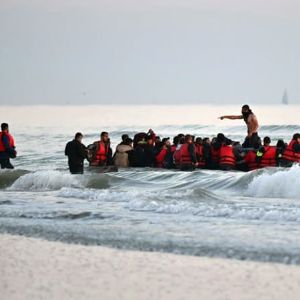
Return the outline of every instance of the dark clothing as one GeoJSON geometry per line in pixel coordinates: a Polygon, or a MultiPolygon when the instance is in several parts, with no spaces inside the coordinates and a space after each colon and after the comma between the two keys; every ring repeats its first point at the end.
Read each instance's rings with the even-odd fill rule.
{"type": "Polygon", "coordinates": [[[134,167],[145,167],[146,161],[145,148],[144,150],[145,146],[146,145],[142,145],[138,144],[135,148],[133,152],[132,158],[130,164],[134,167]]]}
{"type": "Polygon", "coordinates": [[[246,138],[243,144],[242,143],[243,148],[256,148],[261,145],[261,140],[257,133],[253,133],[251,137],[246,137],[246,138]]]}
{"type": "Polygon", "coordinates": [[[203,155],[205,163],[205,167],[208,168],[210,168],[211,162],[211,145],[206,143],[204,143],[203,146],[203,155]]]}
{"type": "Polygon", "coordinates": [[[69,169],[72,174],[83,174],[83,164],[84,160],[87,156],[86,149],[85,145],[74,139],[74,140],[67,143],[65,150],[65,155],[69,157],[68,158],[69,169]]]}
{"type": "Polygon", "coordinates": [[[10,147],[9,140],[8,136],[4,134],[2,136],[2,142],[5,148],[5,151],[0,151],[0,161],[1,169],[13,169],[14,167],[10,162],[10,158],[15,158],[16,156],[16,152],[14,148],[15,147],[10,147]]]}
{"type": "Polygon", "coordinates": [[[197,163],[197,159],[196,155],[195,146],[194,144],[189,144],[188,149],[188,150],[190,154],[191,160],[193,163],[197,163]]]}
{"type": "Polygon", "coordinates": [[[155,149],[153,145],[146,145],[145,148],[145,166],[148,167],[155,167],[156,161],[156,154],[155,149]]]}

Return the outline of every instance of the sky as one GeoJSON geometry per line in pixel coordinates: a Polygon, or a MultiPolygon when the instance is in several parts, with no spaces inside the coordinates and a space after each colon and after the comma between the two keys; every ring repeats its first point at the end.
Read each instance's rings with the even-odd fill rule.
{"type": "Polygon", "coordinates": [[[233,104],[246,103],[279,104],[286,87],[290,103],[300,104],[300,0],[264,0],[196,0],[189,1],[169,0],[81,0],[0,0],[0,105],[38,104],[233,104]]]}

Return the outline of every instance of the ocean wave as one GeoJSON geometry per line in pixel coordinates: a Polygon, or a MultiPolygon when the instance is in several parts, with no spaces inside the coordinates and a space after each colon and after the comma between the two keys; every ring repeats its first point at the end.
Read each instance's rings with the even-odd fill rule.
{"type": "Polygon", "coordinates": [[[64,187],[73,187],[77,188],[92,187],[100,189],[109,187],[109,178],[104,174],[93,174],[84,176],[80,175],[73,175],[59,171],[55,170],[50,170],[46,171],[38,171],[33,173],[29,173],[22,176],[16,179],[11,186],[6,189],[12,191],[45,191],[58,190],[64,187]]]}
{"type": "Polygon", "coordinates": [[[29,171],[20,169],[19,170],[15,169],[11,170],[0,170],[0,189],[6,188],[12,185],[17,179],[26,174],[30,172],[29,171]]]}
{"type": "Polygon", "coordinates": [[[245,193],[245,195],[255,197],[278,198],[282,198],[295,199],[300,200],[300,165],[295,165],[288,169],[277,169],[265,170],[260,174],[254,177],[250,183],[249,183],[245,193]]]}

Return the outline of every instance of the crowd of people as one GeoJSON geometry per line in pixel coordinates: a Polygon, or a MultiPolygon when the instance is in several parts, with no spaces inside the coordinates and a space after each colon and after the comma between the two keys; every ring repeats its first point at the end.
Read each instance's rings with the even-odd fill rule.
{"type": "Polygon", "coordinates": [[[77,133],[74,141],[68,143],[66,149],[66,153],[69,157],[69,164],[71,173],[83,173],[83,159],[88,159],[90,166],[99,167],[114,166],[123,168],[132,167],[143,167],[188,170],[194,170],[198,168],[207,169],[234,170],[249,171],[260,168],[282,166],[289,167],[295,162],[300,162],[300,134],[296,133],[288,145],[283,140],[279,140],[276,145],[272,146],[270,137],[264,137],[262,144],[259,138],[254,144],[247,148],[239,142],[230,140],[222,133],[211,139],[207,137],[203,138],[194,136],[189,134],[179,134],[173,138],[172,143],[169,137],[162,139],[158,136],[150,129],[147,133],[143,132],[136,134],[132,139],[126,134],[122,135],[122,141],[117,145],[114,155],[110,145],[109,134],[103,131],[100,136],[100,140],[86,147],[81,143],[82,133],[77,133]],[[73,154],[76,148],[80,156],[80,162],[72,161],[73,154]],[[72,143],[76,147],[69,147],[72,143]]]}
{"type": "MultiPolygon", "coordinates": [[[[169,137],[161,138],[151,129],[147,132],[140,132],[131,138],[127,134],[123,134],[120,142],[113,153],[108,132],[101,132],[99,140],[86,147],[82,142],[83,135],[78,132],[73,140],[67,143],[65,150],[65,154],[68,158],[69,171],[73,174],[82,174],[84,169],[84,160],[88,159],[90,167],[106,167],[113,166],[117,168],[138,167],[143,168],[147,167],[186,170],[193,170],[198,168],[209,169],[251,171],[259,168],[280,166],[289,167],[296,162],[300,163],[300,133],[295,133],[288,144],[279,139],[276,145],[271,145],[271,139],[267,136],[261,140],[258,134],[258,120],[248,105],[243,105],[240,115],[231,115],[221,116],[220,119],[244,119],[247,126],[247,135],[242,145],[239,141],[233,141],[220,132],[214,138],[204,137],[198,137],[188,134],[178,134],[171,141],[169,137]]],[[[2,123],[0,135],[0,160],[1,168],[13,168],[9,158],[16,158],[16,151],[13,137],[9,132],[8,123],[2,123]]]]}

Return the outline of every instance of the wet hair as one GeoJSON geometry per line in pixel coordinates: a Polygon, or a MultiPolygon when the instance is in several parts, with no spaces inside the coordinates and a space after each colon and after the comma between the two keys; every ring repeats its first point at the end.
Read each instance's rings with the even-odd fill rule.
{"type": "Polygon", "coordinates": [[[266,136],[265,138],[264,136],[263,143],[266,144],[270,144],[271,142],[271,141],[270,137],[266,136]]]}
{"type": "Polygon", "coordinates": [[[108,135],[108,132],[103,132],[105,131],[101,132],[100,136],[103,137],[104,135],[108,135]]]}
{"type": "Polygon", "coordinates": [[[2,123],[1,125],[1,129],[2,131],[8,129],[9,125],[6,123],[2,123]]]}
{"type": "Polygon", "coordinates": [[[75,134],[75,138],[77,141],[78,138],[83,137],[82,133],[78,132],[75,134]]]}
{"type": "Polygon", "coordinates": [[[176,135],[173,139],[173,143],[176,147],[178,145],[179,141],[179,137],[177,136],[176,135]]]}
{"type": "Polygon", "coordinates": [[[284,149],[286,145],[285,144],[284,140],[280,139],[277,141],[276,147],[279,148],[283,148],[284,149]]]}
{"type": "Polygon", "coordinates": [[[249,105],[246,104],[242,106],[242,110],[247,110],[245,109],[249,110],[250,110],[250,109],[249,105]]]}
{"type": "Polygon", "coordinates": [[[122,141],[124,142],[129,138],[128,134],[123,134],[121,137],[122,141]]]}
{"type": "Polygon", "coordinates": [[[202,144],[203,141],[201,137],[197,137],[195,141],[197,144],[202,144]]]}
{"type": "Polygon", "coordinates": [[[295,133],[293,136],[293,140],[298,140],[296,139],[300,138],[300,133],[295,133]]]}

